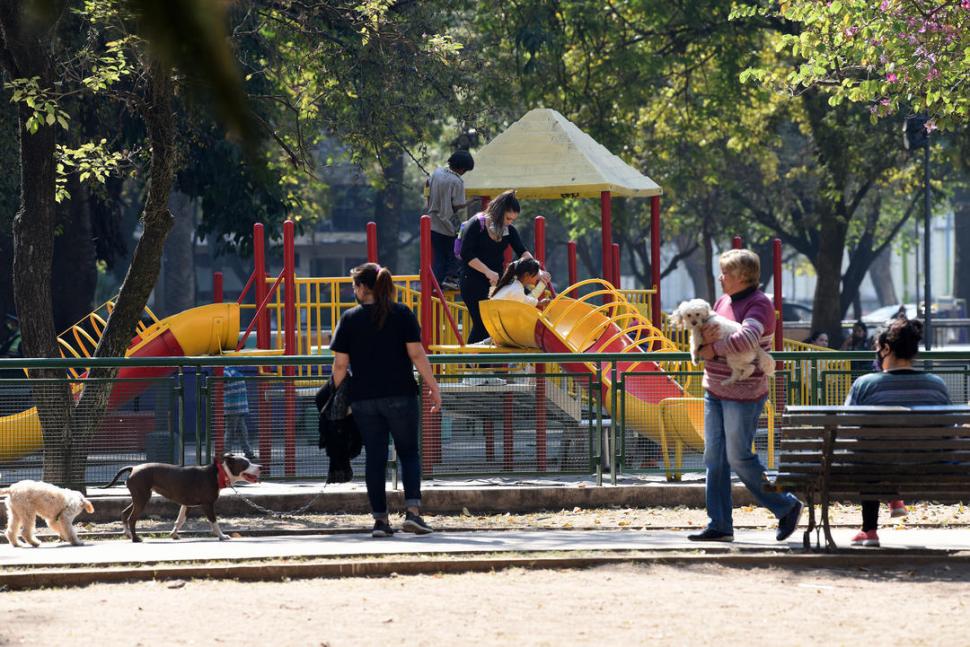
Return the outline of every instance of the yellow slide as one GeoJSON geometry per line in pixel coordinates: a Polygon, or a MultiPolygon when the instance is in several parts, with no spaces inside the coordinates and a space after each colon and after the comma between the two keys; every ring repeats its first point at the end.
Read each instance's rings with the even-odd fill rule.
{"type": "MultiPolygon", "coordinates": [[[[218,354],[224,350],[234,350],[239,336],[239,305],[234,303],[221,303],[201,306],[165,318],[147,326],[141,324],[125,356],[150,357],[188,356],[218,354]]],[[[9,461],[42,449],[42,433],[37,409],[32,408],[19,413],[0,418],[0,461],[9,461]]],[[[173,372],[175,367],[136,367],[120,369],[109,403],[109,409],[116,408],[142,392],[153,383],[145,378],[161,378],[173,372]]],[[[87,357],[97,344],[95,337],[103,331],[104,320],[93,312],[85,329],[77,325],[59,338],[61,346],[76,357],[87,357]],[[74,337],[74,345],[64,341],[69,333],[74,337]]],[[[84,375],[71,370],[73,377],[83,380],[84,375]]],[[[81,382],[77,382],[75,392],[80,392],[81,382]]]]}
{"type": "MultiPolygon", "coordinates": [[[[628,426],[661,445],[669,472],[670,466],[669,447],[673,445],[677,464],[683,447],[702,453],[704,446],[703,399],[688,396],[683,387],[655,363],[636,359],[634,355],[645,352],[677,351],[676,346],[648,322],[623,296],[604,281],[594,279],[576,284],[554,299],[541,311],[527,304],[510,301],[482,301],[480,307],[483,321],[496,345],[523,348],[537,348],[554,353],[582,353],[597,352],[632,353],[631,361],[617,362],[618,373],[652,373],[625,377],[622,417],[628,426]],[[578,293],[578,288],[589,285],[598,288],[578,299],[566,298],[565,294],[578,293]]],[[[603,366],[603,401],[609,411],[613,408],[610,396],[612,365],[603,366]]],[[[590,362],[563,363],[567,371],[597,370],[590,362]]],[[[688,362],[671,363],[673,370],[691,370],[688,362]]]]}

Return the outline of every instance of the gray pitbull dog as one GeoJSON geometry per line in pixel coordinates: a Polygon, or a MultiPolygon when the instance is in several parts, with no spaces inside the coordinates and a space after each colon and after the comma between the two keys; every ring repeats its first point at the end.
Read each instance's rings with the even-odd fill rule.
{"type": "Polygon", "coordinates": [[[179,539],[178,533],[185,522],[188,508],[196,506],[201,507],[209,521],[214,535],[221,540],[228,540],[229,536],[222,532],[217,522],[214,505],[222,489],[236,482],[256,483],[259,479],[260,467],[242,456],[226,453],[207,466],[190,466],[184,467],[160,463],[149,463],[125,467],[120,470],[106,488],[113,486],[125,472],[131,472],[126,482],[133,501],[121,514],[126,536],[136,543],[143,541],[136,534],[135,525],[151,496],[153,491],[182,506],[171,534],[172,539],[179,539]]]}

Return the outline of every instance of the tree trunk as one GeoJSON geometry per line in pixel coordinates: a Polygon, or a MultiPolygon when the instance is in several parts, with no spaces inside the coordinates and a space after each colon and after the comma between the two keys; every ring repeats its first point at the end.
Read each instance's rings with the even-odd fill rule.
{"type": "Polygon", "coordinates": [[[388,267],[394,272],[398,269],[400,226],[403,204],[404,156],[400,151],[392,151],[391,163],[382,169],[384,185],[375,202],[375,220],[378,231],[378,259],[381,264],[388,267]]]}
{"type": "MultiPolygon", "coordinates": [[[[888,247],[874,259],[869,269],[869,274],[874,286],[880,306],[884,306],[899,303],[892,276],[891,269],[891,248],[888,247]]],[[[970,246],[970,239],[966,242],[970,246]]]]}
{"type": "Polygon", "coordinates": [[[52,285],[51,289],[55,330],[60,333],[90,313],[97,284],[96,252],[92,233],[91,202],[92,198],[87,187],[77,180],[77,175],[70,177],[68,184],[71,198],[60,205],[57,232],[54,242],[52,285]]]}
{"type": "MultiPolygon", "coordinates": [[[[148,91],[142,111],[151,151],[147,197],[142,214],[143,232],[135,249],[129,270],[121,287],[115,307],[108,320],[95,353],[96,357],[123,357],[159,274],[166,237],[173,226],[173,218],[168,207],[176,166],[176,135],[172,105],[174,93],[172,76],[168,67],[153,59],[147,67],[148,91]]],[[[82,483],[87,457],[87,444],[100,421],[107,406],[118,368],[94,368],[78,401],[70,432],[73,439],[73,446],[62,468],[72,483],[82,483]]]]}
{"type": "Polygon", "coordinates": [[[832,347],[840,347],[843,335],[841,328],[842,315],[844,311],[841,301],[841,270],[847,230],[846,220],[831,214],[822,216],[819,234],[819,251],[813,263],[817,276],[817,280],[813,303],[812,329],[824,331],[829,335],[832,347]]]}
{"type": "MultiPolygon", "coordinates": [[[[13,221],[13,291],[21,329],[23,355],[30,357],[58,357],[51,297],[51,281],[55,220],[55,166],[56,126],[42,126],[32,135],[25,127],[34,110],[22,103],[17,105],[18,115],[19,161],[21,171],[20,204],[13,221]]],[[[37,78],[38,88],[49,89],[53,87],[53,62],[51,52],[51,28],[55,21],[44,24],[25,15],[24,3],[0,2],[0,31],[2,35],[2,63],[10,78],[37,78]]],[[[42,427],[44,443],[44,480],[67,483],[66,473],[55,468],[71,450],[71,439],[67,431],[72,409],[70,392],[62,370],[43,369],[31,371],[31,386],[42,427]]]]}
{"type": "Polygon", "coordinates": [[[709,215],[705,215],[702,227],[702,237],[703,259],[707,283],[706,292],[708,302],[712,304],[716,301],[716,288],[713,255],[713,237],[710,230],[711,226],[711,219],[709,215]]]}
{"type": "Polygon", "coordinates": [[[952,203],[954,210],[955,259],[954,276],[954,295],[965,300],[966,304],[970,309],[970,187],[961,182],[956,184],[952,203]]]}
{"type": "Polygon", "coordinates": [[[714,297],[712,293],[712,283],[711,278],[708,274],[709,264],[704,257],[704,251],[702,247],[698,247],[688,256],[684,258],[685,267],[692,281],[693,287],[693,292],[697,297],[706,299],[709,303],[714,303],[714,297]]]}
{"type": "Polygon", "coordinates": [[[193,237],[195,228],[195,206],[191,197],[178,191],[173,191],[168,205],[174,218],[174,224],[164,246],[163,264],[164,278],[162,282],[164,293],[161,311],[166,316],[194,307],[196,299],[196,284],[193,237]]]}

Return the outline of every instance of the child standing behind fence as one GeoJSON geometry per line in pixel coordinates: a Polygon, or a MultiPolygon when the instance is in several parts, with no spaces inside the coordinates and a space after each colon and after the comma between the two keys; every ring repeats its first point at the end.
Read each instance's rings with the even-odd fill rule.
{"type": "Polygon", "coordinates": [[[238,439],[239,445],[248,459],[255,460],[255,456],[250,443],[247,422],[247,417],[249,412],[247,387],[246,382],[239,370],[232,367],[226,367],[224,371],[224,407],[225,423],[224,446],[226,451],[233,451],[234,439],[238,439]]]}

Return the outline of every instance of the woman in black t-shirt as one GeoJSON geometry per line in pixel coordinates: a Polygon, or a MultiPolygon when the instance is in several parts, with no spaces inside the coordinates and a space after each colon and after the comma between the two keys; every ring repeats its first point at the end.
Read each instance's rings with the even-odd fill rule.
{"type": "Polygon", "coordinates": [[[355,296],[360,305],[342,314],[330,347],[334,354],[333,383],[340,386],[351,368],[350,397],[354,419],[360,431],[366,452],[365,475],[368,496],[375,521],[372,537],[387,537],[394,534],[388,520],[385,481],[389,435],[393,438],[401,466],[407,511],[403,531],[425,534],[433,531],[420,516],[421,490],[421,464],[418,439],[419,416],[418,389],[411,366],[417,369],[430,392],[433,412],[441,407],[440,391],[420,341],[420,328],[414,314],[404,305],[394,302],[393,278],[388,270],[372,262],[356,267],[351,273],[355,296]]]}
{"type": "MultiPolygon", "coordinates": [[[[472,319],[473,327],[467,338],[468,343],[480,342],[488,337],[488,333],[482,321],[479,308],[480,301],[487,299],[490,287],[496,284],[503,271],[504,253],[507,247],[511,246],[516,258],[533,258],[522,243],[518,232],[513,224],[518,217],[521,209],[514,191],[505,191],[489,204],[483,214],[478,214],[470,220],[463,235],[461,246],[462,270],[460,285],[462,298],[472,319]]],[[[549,284],[550,276],[546,271],[540,271],[541,280],[549,284]]]]}

